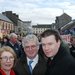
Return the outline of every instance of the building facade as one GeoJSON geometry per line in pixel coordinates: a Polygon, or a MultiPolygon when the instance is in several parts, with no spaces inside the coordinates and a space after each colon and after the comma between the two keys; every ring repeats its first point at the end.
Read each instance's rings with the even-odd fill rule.
{"type": "Polygon", "coordinates": [[[13,22],[4,15],[2,14],[0,14],[0,33],[2,38],[2,35],[5,35],[11,33],[9,32],[14,30],[14,26],[13,22]]]}
{"type": "Polygon", "coordinates": [[[49,24],[36,24],[38,25],[34,25],[32,26],[33,30],[33,33],[39,35],[43,32],[48,29],[52,29],[53,27],[53,25],[49,24]]]}
{"type": "Polygon", "coordinates": [[[2,12],[2,14],[9,18],[13,23],[14,25],[14,30],[17,34],[16,30],[17,31],[18,22],[19,16],[15,13],[14,13],[11,11],[4,11],[6,12],[2,12]]]}
{"type": "Polygon", "coordinates": [[[68,14],[64,13],[60,16],[57,16],[55,22],[56,29],[59,29],[68,23],[72,21],[72,19],[68,14]]]}
{"type": "Polygon", "coordinates": [[[29,32],[30,30],[31,25],[31,21],[23,21],[19,19],[18,22],[18,28],[17,26],[18,30],[18,33],[21,34],[25,34],[29,32]]]}

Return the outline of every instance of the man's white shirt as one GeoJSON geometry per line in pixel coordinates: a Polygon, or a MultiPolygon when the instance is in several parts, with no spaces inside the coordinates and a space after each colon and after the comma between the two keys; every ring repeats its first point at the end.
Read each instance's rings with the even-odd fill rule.
{"type": "Polygon", "coordinates": [[[36,57],[33,59],[29,59],[27,56],[27,62],[29,66],[29,61],[32,60],[34,61],[31,63],[32,69],[32,71],[38,62],[38,58],[39,58],[37,54],[36,57]]]}

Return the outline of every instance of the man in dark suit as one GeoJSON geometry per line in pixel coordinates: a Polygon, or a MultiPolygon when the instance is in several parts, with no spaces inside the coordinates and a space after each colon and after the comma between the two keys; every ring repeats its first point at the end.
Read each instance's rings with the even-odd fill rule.
{"type": "Polygon", "coordinates": [[[43,50],[46,56],[47,58],[48,56],[48,60],[46,74],[44,75],[75,75],[75,62],[73,58],[70,54],[65,46],[65,45],[62,40],[59,33],[58,32],[58,31],[51,29],[52,30],[47,30],[42,33],[41,35],[41,39],[43,50]]]}
{"type": "Polygon", "coordinates": [[[38,39],[35,35],[31,34],[28,34],[27,36],[23,38],[22,43],[24,49],[25,55],[22,56],[17,62],[14,68],[14,69],[17,74],[18,75],[45,75],[46,67],[45,59],[42,57],[40,57],[42,56],[38,54],[39,47],[39,43],[38,39]],[[29,62],[32,61],[31,63],[29,62]]]}
{"type": "Polygon", "coordinates": [[[23,50],[21,46],[18,42],[18,41],[17,37],[18,39],[17,34],[13,33],[12,32],[9,36],[9,41],[8,41],[3,45],[10,46],[12,49],[13,47],[13,49],[15,52],[17,56],[18,59],[23,53],[23,50]]]}
{"type": "Polygon", "coordinates": [[[71,55],[75,58],[75,34],[72,34],[71,39],[71,44],[70,51],[71,55]]]}

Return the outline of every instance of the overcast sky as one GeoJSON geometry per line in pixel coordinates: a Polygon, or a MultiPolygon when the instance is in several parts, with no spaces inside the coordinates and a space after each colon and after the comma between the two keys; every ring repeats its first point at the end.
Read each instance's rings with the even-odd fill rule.
{"type": "Polygon", "coordinates": [[[18,14],[20,19],[24,21],[32,21],[32,24],[47,24],[45,23],[50,24],[55,22],[55,18],[56,16],[60,16],[63,12],[63,11],[72,17],[72,19],[75,19],[75,0],[0,0],[0,13],[7,11],[14,11],[12,12],[18,14]]]}

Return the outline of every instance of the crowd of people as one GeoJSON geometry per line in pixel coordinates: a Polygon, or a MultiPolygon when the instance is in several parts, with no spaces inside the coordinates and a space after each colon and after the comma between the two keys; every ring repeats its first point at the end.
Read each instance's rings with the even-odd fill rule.
{"type": "Polygon", "coordinates": [[[17,34],[13,33],[10,34],[8,39],[5,37],[3,42],[1,42],[0,55],[0,75],[75,75],[75,36],[72,36],[71,39],[71,47],[70,47],[66,44],[65,43],[61,37],[60,33],[57,30],[52,29],[46,30],[40,35],[40,43],[38,37],[32,33],[30,34],[28,34],[21,39],[18,38],[17,34]]]}

